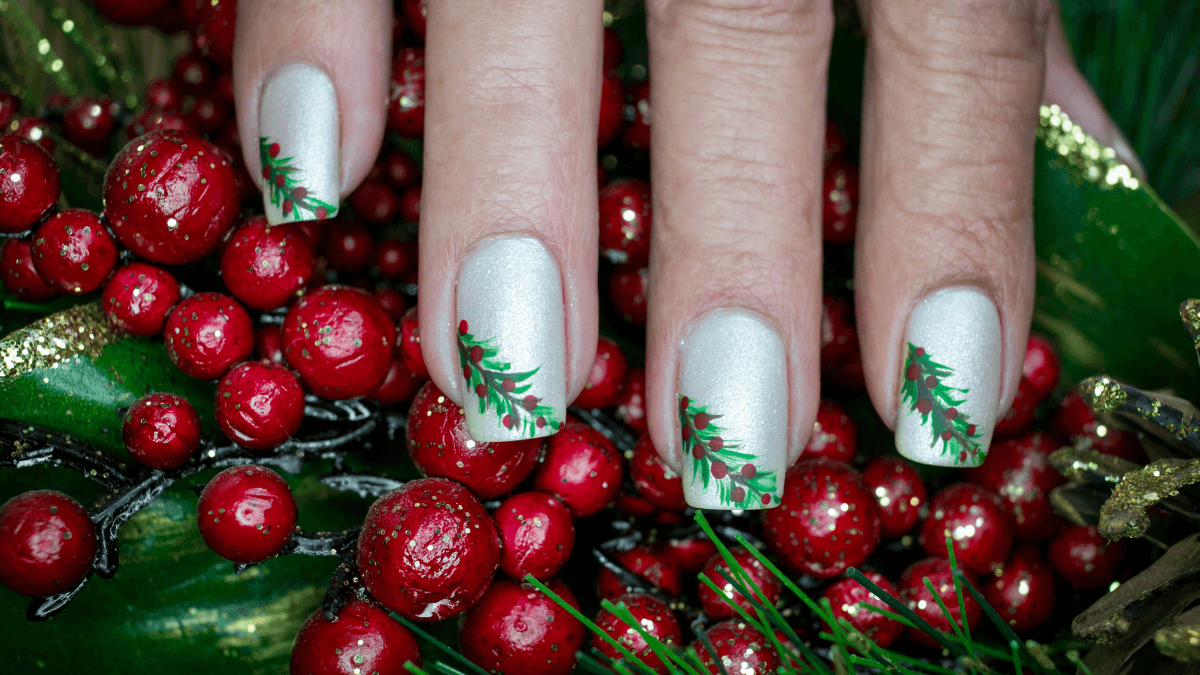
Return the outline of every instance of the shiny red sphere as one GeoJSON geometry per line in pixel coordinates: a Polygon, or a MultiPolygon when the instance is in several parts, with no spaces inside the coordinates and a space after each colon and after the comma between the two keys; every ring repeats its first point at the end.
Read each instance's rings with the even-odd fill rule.
{"type": "Polygon", "coordinates": [[[327,620],[321,607],[312,613],[297,632],[290,660],[290,675],[350,675],[367,673],[392,674],[400,675],[408,672],[404,664],[411,663],[419,667],[423,664],[420,647],[413,633],[393,618],[383,609],[368,601],[355,598],[343,607],[334,621],[327,620]]]}
{"type": "Polygon", "coordinates": [[[248,358],[254,347],[254,334],[250,318],[245,309],[230,297],[213,291],[193,295],[180,301],[168,317],[163,332],[168,354],[177,367],[191,377],[208,380],[219,378],[233,365],[248,358]]]}
{"type": "Polygon", "coordinates": [[[598,431],[582,424],[569,424],[547,439],[545,458],[532,477],[532,487],[557,497],[565,503],[574,517],[581,518],[598,513],[614,501],[620,490],[623,477],[622,457],[610,440],[598,431]]]}
{"type": "MultiPolygon", "coordinates": [[[[640,628],[669,648],[678,648],[682,646],[682,629],[671,608],[662,600],[651,595],[638,593],[623,595],[614,601],[615,605],[629,610],[640,628]]],[[[621,618],[603,608],[596,616],[595,622],[602,631],[635,655],[655,673],[665,675],[672,672],[670,667],[660,659],[640,632],[634,629],[621,618]]],[[[624,657],[618,650],[597,635],[592,636],[592,647],[601,654],[615,661],[619,661],[624,657]]]]}
{"type": "Polygon", "coordinates": [[[403,47],[396,49],[392,64],[392,78],[388,103],[388,128],[406,138],[421,138],[424,132],[425,94],[425,71],[424,50],[419,47],[403,47]]]}
{"type": "Polygon", "coordinates": [[[292,306],[285,317],[282,330],[284,353],[289,364],[296,369],[314,393],[325,398],[337,400],[369,395],[381,383],[391,361],[395,330],[391,321],[370,294],[359,289],[345,286],[329,285],[308,293],[292,306]]]}
{"type": "MultiPolygon", "coordinates": [[[[535,587],[501,578],[495,581],[478,603],[467,612],[462,623],[460,644],[463,655],[488,672],[497,675],[570,675],[574,670],[577,650],[582,646],[588,632],[582,623],[548,596],[535,587]]],[[[547,586],[577,610],[579,606],[570,589],[554,578],[547,586]]]]}
{"type": "Polygon", "coordinates": [[[0,583],[20,594],[37,597],[51,596],[71,590],[86,576],[95,556],[97,541],[94,524],[87,512],[76,500],[60,492],[49,490],[38,490],[19,494],[0,506],[0,583]]]}
{"type": "Polygon", "coordinates": [[[276,447],[296,434],[304,417],[304,394],[294,375],[284,366],[266,361],[251,361],[234,366],[221,380],[217,387],[214,411],[218,425],[229,438],[239,445],[254,450],[266,450],[276,447]]]}
{"type": "Polygon", "coordinates": [[[943,489],[935,494],[929,505],[929,515],[922,524],[917,541],[927,554],[934,557],[948,557],[947,536],[952,540],[958,565],[971,574],[982,575],[999,568],[1007,557],[1013,546],[1013,531],[1011,517],[1004,509],[998,496],[975,484],[959,483],[943,489]]]}
{"type": "Polygon", "coordinates": [[[37,303],[46,301],[59,296],[61,292],[49,285],[41,278],[33,264],[33,250],[32,241],[28,239],[6,238],[0,249],[0,278],[5,288],[20,300],[37,303]]]}
{"type": "Polygon", "coordinates": [[[875,498],[879,507],[882,537],[898,537],[909,533],[916,525],[922,508],[927,501],[927,491],[920,473],[906,460],[893,456],[881,456],[870,459],[863,470],[863,483],[875,498]]]}
{"type": "Polygon", "coordinates": [[[60,194],[60,176],[57,166],[47,151],[32,141],[14,136],[0,136],[0,233],[18,233],[32,228],[56,203],[60,194]]]}
{"type": "Polygon", "coordinates": [[[600,336],[597,343],[597,353],[584,388],[574,401],[574,405],[583,408],[608,408],[615,405],[627,375],[628,365],[627,358],[617,343],[609,338],[600,336]]]}
{"type": "Polygon", "coordinates": [[[501,543],[500,569],[512,579],[522,581],[528,573],[540,580],[548,579],[562,569],[572,553],[575,539],[575,528],[569,511],[556,497],[534,491],[520,493],[508,498],[498,506],[493,515],[501,543]]]}
{"type": "Polygon", "coordinates": [[[599,196],[599,239],[601,254],[607,256],[614,264],[626,264],[641,267],[648,264],[652,218],[651,207],[651,187],[648,182],[638,179],[622,179],[610,183],[601,190],[599,196]]]}
{"type": "Polygon", "coordinates": [[[288,484],[274,471],[261,466],[247,465],[228,468],[217,474],[204,488],[198,502],[198,524],[201,535],[210,548],[219,555],[234,562],[255,563],[263,561],[279,553],[287,543],[295,529],[297,518],[297,507],[288,484]]]}
{"type": "Polygon", "coordinates": [[[734,607],[740,607],[753,616],[755,603],[745,597],[722,573],[729,576],[748,590],[752,589],[739,574],[744,573],[762,593],[750,592],[758,605],[773,606],[780,600],[783,588],[781,581],[764,566],[749,550],[739,546],[728,550],[740,570],[738,574],[733,573],[721,554],[714,554],[706,564],[701,573],[720,589],[720,594],[701,579],[698,588],[698,596],[701,607],[710,619],[717,621],[737,617],[734,607]]]}
{"type": "Polygon", "coordinates": [[[642,436],[636,444],[633,455],[629,462],[631,478],[638,495],[658,508],[670,510],[683,510],[686,506],[683,490],[682,477],[669,467],[661,458],[655,448],[649,435],[642,436]]]}
{"type": "Polygon", "coordinates": [[[820,457],[849,463],[853,461],[857,450],[857,428],[854,422],[840,405],[828,399],[821,399],[812,434],[802,455],[806,460],[820,457]]]}
{"type": "Polygon", "coordinates": [[[224,248],[221,257],[221,276],[231,294],[249,307],[262,310],[278,309],[303,294],[311,278],[315,275],[316,258],[307,238],[296,226],[285,224],[271,226],[263,216],[257,216],[246,221],[236,229],[224,248]]]}
{"type": "Polygon", "coordinates": [[[104,286],[102,301],[105,313],[116,326],[134,335],[151,336],[161,334],[170,311],[180,301],[180,286],[170,273],[159,267],[139,262],[132,262],[116,271],[104,286]]]}
{"type": "Polygon", "coordinates": [[[117,243],[98,215],[85,209],[71,208],[59,212],[44,221],[33,234],[33,263],[40,277],[49,285],[64,293],[87,294],[100,288],[116,266],[118,255],[117,243]]]}
{"type": "MultiPolygon", "coordinates": [[[[904,632],[904,625],[883,615],[866,608],[865,604],[891,612],[894,611],[880,598],[854,579],[846,578],[834,583],[825,590],[821,597],[829,600],[831,611],[835,617],[847,620],[854,628],[867,636],[879,647],[886,648],[896,641],[904,632]]],[[[878,572],[864,571],[864,575],[883,590],[894,597],[899,597],[900,592],[894,583],[878,572]]]]}
{"type": "Polygon", "coordinates": [[[165,471],[184,465],[195,451],[201,439],[200,419],[194,408],[186,399],[171,393],[152,393],[138,400],[127,411],[122,422],[122,437],[125,448],[136,461],[151,468],[165,471]]]}

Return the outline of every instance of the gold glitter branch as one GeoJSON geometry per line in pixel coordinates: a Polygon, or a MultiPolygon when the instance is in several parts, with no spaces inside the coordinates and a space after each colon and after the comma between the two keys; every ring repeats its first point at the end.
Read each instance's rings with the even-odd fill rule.
{"type": "Polygon", "coordinates": [[[113,324],[102,311],[101,302],[97,301],[73,307],[50,315],[14,332],[0,341],[0,384],[30,371],[52,368],[77,356],[85,356],[93,359],[99,356],[105,347],[128,336],[113,324]]]}

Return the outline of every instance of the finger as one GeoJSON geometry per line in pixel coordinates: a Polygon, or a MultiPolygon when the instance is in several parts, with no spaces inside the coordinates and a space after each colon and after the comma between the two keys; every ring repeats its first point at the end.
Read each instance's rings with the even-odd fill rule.
{"type": "Polygon", "coordinates": [[[829,2],[744,2],[740,0],[657,0],[648,4],[655,133],[652,139],[655,220],[653,236],[647,361],[648,415],[654,443],[668,463],[682,471],[688,503],[704,508],[767,508],[778,504],[787,465],[797,457],[812,429],[818,400],[818,339],[820,308],[820,191],[824,125],[825,76],[832,31],[832,14],[829,2]]]}
{"type": "Polygon", "coordinates": [[[233,73],[237,114],[246,166],[263,192],[264,206],[269,223],[322,219],[336,215],[340,197],[351,193],[374,163],[382,138],[386,114],[385,103],[391,52],[391,4],[382,0],[330,0],[322,3],[303,0],[244,0],[239,4],[233,73]]]}
{"type": "Polygon", "coordinates": [[[975,465],[983,461],[995,421],[1014,398],[1021,371],[1033,302],[1032,183],[1033,141],[1043,83],[1048,10],[1043,2],[971,3],[891,0],[873,2],[868,13],[868,48],[864,108],[862,195],[856,261],[858,324],[868,388],[878,412],[895,427],[898,452],[914,461],[943,465],[975,465]]]}
{"type": "Polygon", "coordinates": [[[583,388],[596,352],[598,223],[595,152],[600,86],[602,18],[601,0],[569,4],[561,0],[521,0],[499,8],[487,0],[432,1],[427,9],[426,132],[419,277],[422,350],[434,382],[465,410],[468,430],[479,441],[502,441],[549,435],[563,422],[567,403],[583,388]]]}

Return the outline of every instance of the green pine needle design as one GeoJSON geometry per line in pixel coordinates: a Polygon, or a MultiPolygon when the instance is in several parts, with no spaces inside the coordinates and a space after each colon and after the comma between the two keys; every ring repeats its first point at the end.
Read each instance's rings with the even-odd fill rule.
{"type": "Polygon", "coordinates": [[[262,164],[264,185],[270,192],[270,203],[281,210],[285,218],[290,218],[295,221],[323,219],[337,214],[338,206],[330,204],[311,195],[306,187],[302,185],[296,180],[294,175],[299,169],[292,164],[293,157],[281,157],[281,153],[279,143],[271,141],[269,137],[260,137],[260,156],[262,164]]]}
{"type": "Polygon", "coordinates": [[[722,416],[709,414],[707,406],[699,406],[685,396],[680,396],[680,419],[684,451],[693,458],[693,483],[699,481],[706,491],[713,480],[717,482],[719,500],[724,507],[743,508],[757,504],[770,504],[776,490],[776,476],[774,471],[758,471],[754,463],[756,456],[740,450],[740,441],[723,438],[724,429],[714,421],[722,416]]]}
{"type": "Polygon", "coordinates": [[[494,410],[501,426],[508,430],[517,428],[524,437],[535,438],[539,430],[547,426],[554,430],[561,428],[561,422],[554,418],[554,409],[541,403],[542,399],[528,393],[531,388],[528,380],[539,371],[540,367],[529,371],[513,372],[511,363],[502,360],[498,357],[499,349],[492,344],[493,339],[479,340],[468,331],[465,321],[461,323],[457,342],[461,368],[469,390],[478,398],[479,412],[482,416],[490,409],[494,410]]]}
{"type": "Polygon", "coordinates": [[[942,445],[942,455],[956,456],[959,463],[977,463],[986,456],[986,449],[982,448],[978,440],[982,435],[966,414],[959,412],[957,408],[966,402],[969,390],[945,385],[944,380],[954,374],[953,369],[935,361],[925,349],[908,343],[908,354],[903,375],[902,400],[909,405],[911,410],[921,415],[923,425],[929,425],[931,429],[931,448],[940,441],[942,445]]]}

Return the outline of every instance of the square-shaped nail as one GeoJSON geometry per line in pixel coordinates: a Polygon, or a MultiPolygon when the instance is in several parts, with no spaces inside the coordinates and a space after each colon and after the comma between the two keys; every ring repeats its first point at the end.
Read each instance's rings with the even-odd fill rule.
{"type": "Polygon", "coordinates": [[[901,375],[895,441],[900,454],[917,462],[942,466],[976,466],[984,461],[996,420],[1001,372],[1001,340],[999,315],[992,300],[978,289],[970,287],[953,287],[937,291],[920,302],[910,315],[904,348],[905,359],[901,375]]]}
{"type": "Polygon", "coordinates": [[[498,442],[546,436],[558,430],[566,414],[565,321],[561,276],[557,262],[538,239],[526,236],[502,236],[483,241],[466,257],[460,270],[456,292],[457,312],[457,349],[464,383],[464,407],[468,431],[477,441],[498,442]]]}
{"type": "Polygon", "coordinates": [[[262,167],[264,210],[270,224],[331,218],[338,213],[340,185],[340,141],[337,97],[332,82],[322,69],[304,63],[291,63],[280,68],[270,75],[263,88],[260,110],[260,156],[262,167]]]}
{"type": "Polygon", "coordinates": [[[778,333],[756,314],[740,310],[718,310],[702,316],[682,341],[678,386],[678,404],[682,443],[684,492],[687,503],[698,508],[721,509],[762,509],[777,506],[782,493],[787,452],[788,398],[787,361],[783,342],[778,333]]]}

